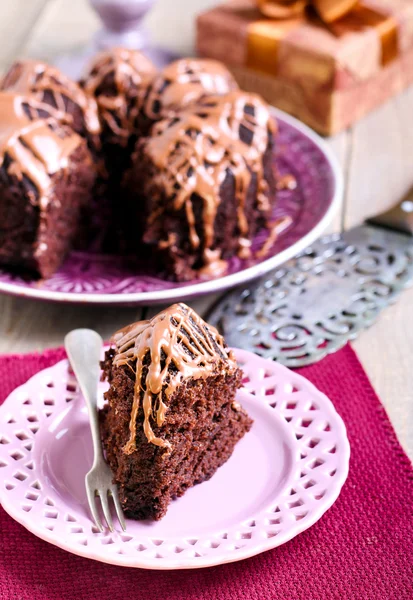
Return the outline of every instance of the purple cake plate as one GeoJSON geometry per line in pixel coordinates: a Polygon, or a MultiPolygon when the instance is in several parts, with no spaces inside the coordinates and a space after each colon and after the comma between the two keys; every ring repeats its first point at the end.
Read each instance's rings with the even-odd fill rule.
{"type": "MultiPolygon", "coordinates": [[[[280,175],[292,174],[298,183],[295,190],[280,190],[273,215],[273,220],[286,216],[292,217],[292,224],[280,234],[265,259],[244,261],[234,257],[230,262],[227,275],[213,280],[195,280],[181,284],[167,281],[143,266],[132,265],[121,257],[83,252],[73,252],[54,276],[44,281],[29,282],[4,270],[0,270],[0,292],[18,296],[59,302],[128,305],[152,304],[186,300],[205,294],[219,292],[255,279],[274,269],[303,250],[322,234],[331,221],[340,204],[343,193],[343,178],[337,161],[325,142],[309,128],[297,120],[274,107],[273,113],[278,122],[277,150],[274,161],[280,175]]],[[[269,230],[262,230],[253,242],[253,249],[258,250],[269,236],[269,230]]]]}
{"type": "MultiPolygon", "coordinates": [[[[237,445],[231,458],[207,481],[188,490],[184,496],[172,502],[165,517],[159,522],[127,520],[125,533],[115,521],[115,531],[99,531],[90,517],[84,482],[85,474],[94,460],[86,406],[65,360],[39,373],[13,392],[0,408],[0,503],[11,516],[38,537],[77,555],[115,565],[153,569],[177,569],[205,567],[241,560],[281,545],[310,527],[330,508],[337,498],[348,473],[350,449],[344,424],[329,399],[303,377],[279,364],[242,350],[235,350],[236,358],[244,373],[244,386],[236,396],[254,420],[252,428],[237,445]]],[[[100,382],[99,395],[101,405],[106,384],[100,382]]]]}

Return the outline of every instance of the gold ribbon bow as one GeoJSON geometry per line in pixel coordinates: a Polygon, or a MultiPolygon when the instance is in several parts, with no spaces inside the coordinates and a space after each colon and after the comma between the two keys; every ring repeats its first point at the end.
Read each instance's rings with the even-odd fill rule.
{"type": "Polygon", "coordinates": [[[260,71],[273,75],[277,72],[279,46],[289,33],[307,21],[312,22],[314,17],[305,9],[312,7],[326,27],[335,35],[340,36],[349,32],[372,28],[376,30],[379,38],[381,49],[381,64],[385,66],[399,55],[398,38],[398,25],[394,18],[369,7],[364,4],[362,0],[255,0],[257,7],[265,18],[251,23],[248,30],[247,66],[260,71]]]}
{"type": "Polygon", "coordinates": [[[257,0],[258,7],[265,16],[275,19],[287,19],[297,17],[303,15],[305,10],[308,5],[312,5],[315,9],[321,19],[326,23],[332,23],[349,13],[357,4],[359,0],[257,0]]]}

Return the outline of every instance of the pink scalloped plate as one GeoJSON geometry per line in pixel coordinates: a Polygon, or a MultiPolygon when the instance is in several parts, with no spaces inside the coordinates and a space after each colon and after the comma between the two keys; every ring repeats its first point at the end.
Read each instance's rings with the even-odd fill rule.
{"type": "MultiPolygon", "coordinates": [[[[339,206],[343,195],[343,182],[340,169],[334,156],[325,142],[308,127],[277,109],[272,109],[280,127],[277,142],[277,152],[274,156],[274,163],[280,175],[292,174],[298,183],[296,189],[279,191],[272,218],[291,217],[292,224],[281,233],[265,258],[247,261],[234,258],[229,262],[228,275],[209,281],[195,280],[181,284],[165,280],[145,266],[144,261],[137,265],[120,257],[98,254],[73,252],[54,276],[45,281],[30,282],[10,273],[4,269],[0,269],[0,293],[4,293],[52,301],[79,303],[140,305],[185,300],[205,294],[218,292],[247,282],[263,275],[293,257],[318,238],[326,229],[339,206]]],[[[262,247],[269,235],[269,230],[261,230],[253,243],[253,251],[262,247]]]]}
{"type": "MultiPolygon", "coordinates": [[[[12,393],[0,409],[0,500],[5,510],[16,520],[37,536],[72,553],[111,564],[154,569],[176,569],[204,567],[240,560],[279,546],[314,524],[335,501],[347,476],[349,461],[349,446],[344,425],[328,398],[301,376],[278,364],[242,350],[236,350],[237,359],[245,374],[244,387],[238,392],[238,398],[254,420],[253,428],[237,445],[231,458],[210,480],[188,490],[184,496],[172,502],[165,517],[157,522],[127,520],[127,530],[123,533],[118,524],[113,534],[107,529],[101,534],[90,519],[83,478],[92,464],[92,445],[85,405],[65,360],[39,373],[12,393]]],[[[100,397],[105,389],[101,383],[100,397]]]]}

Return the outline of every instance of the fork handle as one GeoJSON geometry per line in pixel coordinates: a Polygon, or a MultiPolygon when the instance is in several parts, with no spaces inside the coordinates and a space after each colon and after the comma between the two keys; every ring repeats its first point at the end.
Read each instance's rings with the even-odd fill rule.
{"type": "Polygon", "coordinates": [[[83,395],[88,409],[94,452],[94,466],[104,459],[102,449],[98,417],[97,400],[97,396],[98,384],[100,376],[100,368],[99,363],[101,359],[101,353],[103,345],[103,341],[100,335],[95,331],[88,329],[76,329],[67,334],[65,338],[65,347],[67,354],[83,395]]]}

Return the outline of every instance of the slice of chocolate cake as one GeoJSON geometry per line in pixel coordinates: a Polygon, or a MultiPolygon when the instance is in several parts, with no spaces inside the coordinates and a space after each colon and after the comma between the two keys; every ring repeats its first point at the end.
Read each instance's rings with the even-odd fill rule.
{"type": "Polygon", "coordinates": [[[184,58],[171,63],[165,67],[161,73],[155,77],[150,86],[145,99],[144,110],[146,117],[152,122],[168,116],[174,112],[180,111],[187,106],[196,102],[205,94],[217,94],[222,95],[239,88],[237,83],[227,68],[221,63],[217,61],[204,59],[184,58]]]}
{"type": "Polygon", "coordinates": [[[94,179],[93,163],[86,142],[69,127],[60,125],[54,118],[41,118],[42,108],[36,100],[6,92],[0,92],[0,264],[25,270],[45,278],[53,274],[66,256],[78,231],[80,212],[85,203],[89,201],[94,179]]]}
{"type": "Polygon", "coordinates": [[[21,60],[14,63],[4,77],[1,84],[0,89],[26,96],[30,95],[33,99],[42,104],[43,116],[51,116],[63,124],[69,125],[80,135],[86,138],[90,147],[93,152],[98,151],[100,146],[100,126],[96,102],[94,98],[87,95],[78,84],[66,76],[56,68],[40,61],[30,60],[21,60]]]}
{"type": "Polygon", "coordinates": [[[232,352],[227,348],[223,339],[214,328],[208,325],[192,310],[184,304],[175,304],[150,320],[132,324],[114,335],[112,349],[108,351],[102,364],[104,375],[111,385],[105,396],[108,402],[101,414],[101,427],[104,450],[118,487],[121,502],[127,518],[160,520],[165,514],[171,500],[182,495],[189,487],[209,479],[230,457],[238,440],[250,429],[253,422],[235,399],[236,390],[241,386],[242,372],[237,366],[232,352]]]}
{"type": "Polygon", "coordinates": [[[142,237],[145,243],[151,245],[166,276],[179,281],[220,276],[226,272],[228,259],[235,255],[245,259],[250,258],[252,241],[258,230],[267,223],[275,197],[275,184],[272,166],[275,126],[267,105],[257,95],[234,91],[224,96],[205,96],[196,104],[170,118],[159,121],[152,129],[151,136],[138,141],[130,169],[124,180],[128,207],[129,239],[142,237]]]}

